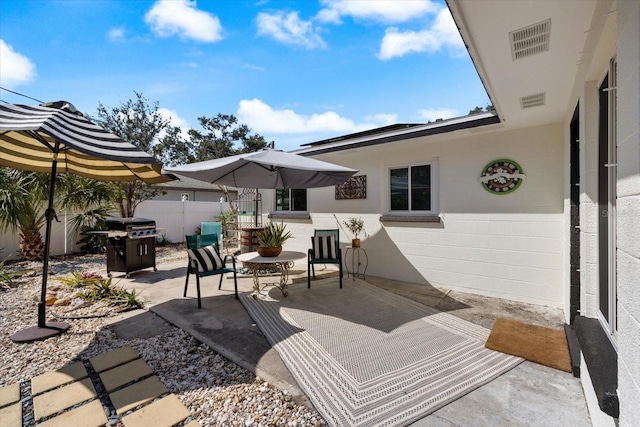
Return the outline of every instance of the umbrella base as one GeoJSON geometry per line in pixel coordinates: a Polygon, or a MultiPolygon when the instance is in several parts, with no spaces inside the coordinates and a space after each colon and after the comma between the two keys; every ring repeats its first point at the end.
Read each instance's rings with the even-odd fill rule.
{"type": "Polygon", "coordinates": [[[42,340],[64,333],[70,326],[67,322],[47,322],[44,327],[37,326],[26,328],[16,332],[10,337],[13,342],[21,343],[42,340]]]}

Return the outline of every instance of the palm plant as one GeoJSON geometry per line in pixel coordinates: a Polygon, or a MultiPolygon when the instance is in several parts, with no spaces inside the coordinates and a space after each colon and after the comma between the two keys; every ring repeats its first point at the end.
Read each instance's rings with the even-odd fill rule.
{"type": "MultiPolygon", "coordinates": [[[[41,260],[44,252],[44,241],[40,230],[44,225],[46,221],[44,214],[48,199],[49,174],[23,171],[4,167],[0,167],[0,231],[13,230],[19,232],[20,257],[29,260],[41,260]]],[[[74,219],[74,231],[79,231],[99,225],[111,209],[118,190],[112,183],[92,180],[74,175],[61,173],[56,176],[57,197],[54,201],[56,206],[68,209],[79,209],[85,212],[78,218],[74,219]]]]}
{"type": "Polygon", "coordinates": [[[120,190],[114,183],[89,179],[73,175],[67,175],[63,187],[74,191],[61,191],[60,204],[63,208],[71,210],[80,210],[71,221],[71,226],[73,231],[84,236],[77,243],[81,244],[82,251],[93,253],[105,253],[105,237],[92,234],[83,234],[89,230],[105,230],[106,219],[115,208],[114,203],[118,196],[120,190]]]}
{"type": "Polygon", "coordinates": [[[28,260],[42,259],[44,244],[40,229],[45,223],[44,208],[47,197],[47,185],[42,185],[46,181],[41,174],[2,167],[0,171],[0,231],[13,230],[18,230],[19,234],[20,256],[28,260]]]}

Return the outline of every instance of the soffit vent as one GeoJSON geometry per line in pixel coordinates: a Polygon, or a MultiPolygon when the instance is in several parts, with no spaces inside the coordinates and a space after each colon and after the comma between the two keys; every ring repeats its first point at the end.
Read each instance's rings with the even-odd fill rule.
{"type": "Polygon", "coordinates": [[[541,93],[522,97],[520,98],[521,108],[524,109],[545,105],[545,101],[546,95],[545,93],[541,93]]]}
{"type": "Polygon", "coordinates": [[[551,21],[550,19],[511,32],[509,33],[512,56],[512,59],[515,60],[535,55],[549,50],[550,32],[551,21]]]}

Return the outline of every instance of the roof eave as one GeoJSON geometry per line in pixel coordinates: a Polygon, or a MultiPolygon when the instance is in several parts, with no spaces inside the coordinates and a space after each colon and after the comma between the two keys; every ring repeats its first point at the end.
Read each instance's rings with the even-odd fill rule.
{"type": "Polygon", "coordinates": [[[395,132],[386,136],[378,134],[376,138],[362,139],[351,142],[342,141],[341,143],[330,146],[312,147],[308,149],[301,150],[297,150],[296,153],[304,156],[308,156],[341,151],[363,147],[365,147],[434,135],[462,130],[466,130],[482,126],[494,125],[500,123],[500,119],[496,114],[490,113],[485,113],[480,117],[464,121],[452,121],[452,123],[439,125],[439,123],[424,126],[417,130],[411,129],[404,132],[395,132]]]}

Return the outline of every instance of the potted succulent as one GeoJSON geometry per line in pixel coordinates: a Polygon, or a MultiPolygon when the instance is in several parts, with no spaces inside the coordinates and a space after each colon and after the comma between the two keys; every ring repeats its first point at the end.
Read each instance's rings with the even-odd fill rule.
{"type": "Polygon", "coordinates": [[[278,224],[271,222],[267,227],[257,233],[257,238],[258,246],[257,251],[260,256],[269,257],[274,257],[279,255],[282,250],[282,246],[288,239],[292,237],[290,231],[286,231],[286,224],[278,224]]]}
{"type": "Polygon", "coordinates": [[[342,222],[346,227],[354,236],[352,239],[352,247],[356,248],[360,248],[360,241],[359,236],[361,233],[367,235],[364,231],[364,220],[360,217],[351,217],[342,222]]]}

